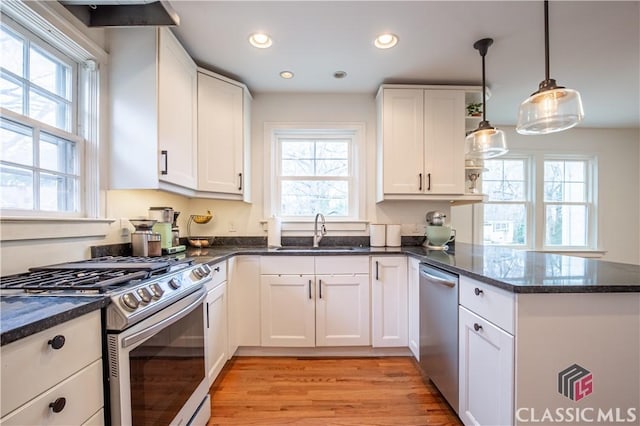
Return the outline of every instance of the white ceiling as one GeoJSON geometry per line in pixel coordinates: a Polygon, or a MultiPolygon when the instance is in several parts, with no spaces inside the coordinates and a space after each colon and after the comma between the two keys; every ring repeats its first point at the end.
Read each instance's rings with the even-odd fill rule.
{"type": "MultiPolygon", "coordinates": [[[[487,80],[492,92],[487,108],[488,119],[496,125],[515,125],[519,103],[535,90],[544,77],[543,1],[408,1],[256,1],[174,1],[170,2],[181,17],[181,25],[174,30],[197,63],[244,82],[252,92],[291,92],[374,93],[382,83],[481,84],[481,56],[471,45],[480,38],[490,37],[495,40],[487,55],[487,80]],[[392,32],[399,36],[398,46],[388,50],[378,50],[373,45],[374,36],[383,32],[392,32]],[[274,39],[270,49],[256,49],[247,42],[249,33],[264,31],[274,39]],[[278,77],[281,70],[292,70],[296,76],[289,81],[278,77]],[[333,72],[347,71],[348,76],[340,80],[333,78],[333,72]]],[[[551,1],[550,7],[551,75],[559,84],[581,91],[586,118],[580,127],[640,127],[640,1],[551,1]]]]}

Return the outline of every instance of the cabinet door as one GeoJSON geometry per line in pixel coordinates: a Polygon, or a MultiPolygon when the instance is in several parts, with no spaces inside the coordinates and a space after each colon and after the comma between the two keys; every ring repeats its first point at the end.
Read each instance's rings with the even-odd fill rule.
{"type": "Polygon", "coordinates": [[[261,303],[260,296],[260,256],[237,256],[230,259],[228,265],[229,313],[228,317],[229,321],[229,357],[233,356],[239,346],[260,346],[261,342],[260,328],[260,307],[261,303]]]}
{"type": "Polygon", "coordinates": [[[406,257],[389,256],[371,257],[372,305],[372,342],[374,347],[406,347],[408,343],[407,279],[407,264],[406,257]]]}
{"type": "Polygon", "coordinates": [[[198,73],[198,153],[199,163],[198,190],[231,194],[242,194],[244,187],[250,182],[245,182],[243,171],[244,138],[243,131],[243,88],[225,81],[203,73],[198,73]]]}
{"type": "Polygon", "coordinates": [[[424,112],[423,89],[384,89],[383,94],[381,123],[382,141],[381,151],[377,154],[382,156],[383,190],[384,194],[417,194],[422,192],[424,175],[424,112]]]}
{"type": "Polygon", "coordinates": [[[513,412],[514,398],[514,337],[463,307],[459,307],[459,415],[465,425],[505,425],[514,424],[513,412]]]}
{"type": "Polygon", "coordinates": [[[189,188],[195,190],[197,183],[197,169],[196,108],[197,72],[196,65],[179,43],[169,29],[161,29],[159,43],[158,102],[158,142],[160,153],[160,180],[189,188]]]}
{"type": "Polygon", "coordinates": [[[414,258],[408,258],[408,275],[407,279],[408,283],[408,341],[409,347],[415,358],[419,361],[420,345],[419,322],[420,322],[419,299],[419,261],[414,258]]]}
{"type": "Polygon", "coordinates": [[[227,336],[228,338],[227,319],[227,286],[225,281],[208,292],[206,299],[206,347],[205,357],[206,361],[206,369],[209,382],[209,387],[213,383],[225,364],[228,358],[227,353],[228,347],[227,336]]]}
{"type": "Polygon", "coordinates": [[[315,318],[314,275],[261,275],[261,322],[262,346],[303,347],[315,347],[315,318]]]}
{"type": "Polygon", "coordinates": [[[369,321],[369,279],[368,274],[352,274],[350,275],[316,275],[316,282],[317,287],[316,296],[316,346],[347,346],[370,345],[369,321]]]}
{"type": "Polygon", "coordinates": [[[426,194],[464,194],[465,172],[464,168],[465,108],[465,92],[458,90],[424,90],[424,118],[425,136],[424,140],[425,148],[425,179],[424,188],[426,194]]]}

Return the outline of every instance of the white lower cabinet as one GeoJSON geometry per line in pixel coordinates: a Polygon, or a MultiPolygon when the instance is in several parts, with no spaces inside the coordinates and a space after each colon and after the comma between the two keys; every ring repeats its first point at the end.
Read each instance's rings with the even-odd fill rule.
{"type": "Polygon", "coordinates": [[[316,346],[357,346],[370,344],[369,327],[370,318],[369,311],[369,278],[367,274],[341,275],[320,275],[316,276],[317,291],[316,296],[316,346]]]}
{"type": "Polygon", "coordinates": [[[372,343],[374,347],[406,347],[408,343],[408,306],[407,260],[405,256],[372,256],[371,261],[372,311],[372,343]]]}
{"type": "MultiPolygon", "coordinates": [[[[469,279],[461,276],[459,316],[459,416],[465,425],[514,425],[515,350],[514,345],[514,336],[498,326],[495,322],[502,322],[505,316],[512,318],[508,313],[513,310],[514,304],[513,294],[469,279]]],[[[507,329],[510,323],[505,320],[504,324],[507,329]]]]}
{"type": "Polygon", "coordinates": [[[420,328],[419,283],[420,273],[419,269],[420,261],[414,258],[408,258],[408,275],[407,279],[408,285],[408,346],[417,361],[419,361],[420,353],[420,328]]]}
{"type": "Polygon", "coordinates": [[[261,346],[261,318],[260,314],[261,308],[260,285],[260,256],[237,256],[228,260],[228,343],[229,347],[228,352],[229,359],[235,354],[239,346],[261,346]]]}
{"type": "Polygon", "coordinates": [[[207,355],[207,374],[209,381],[209,386],[211,386],[222,369],[228,358],[227,352],[228,348],[227,301],[227,284],[226,281],[208,291],[206,298],[206,315],[207,335],[208,339],[206,351],[207,355]]]}
{"type": "Polygon", "coordinates": [[[0,407],[1,413],[0,424],[5,425],[79,425],[89,421],[93,424],[103,424],[104,419],[100,414],[104,405],[103,392],[101,333],[100,311],[95,311],[0,347],[0,372],[1,378],[0,407]]]}
{"type": "Polygon", "coordinates": [[[212,280],[206,284],[207,294],[205,300],[205,363],[209,386],[213,383],[225,364],[228,358],[228,302],[227,279],[227,262],[223,261],[211,266],[212,274],[211,272],[212,280]]]}
{"type": "Polygon", "coordinates": [[[262,257],[261,264],[260,292],[261,296],[261,346],[298,347],[331,346],[365,346],[370,344],[369,280],[368,271],[368,256],[342,256],[298,257],[262,257]]]}
{"type": "Polygon", "coordinates": [[[315,347],[315,302],[313,294],[314,275],[261,275],[261,316],[262,346],[315,347]]]}

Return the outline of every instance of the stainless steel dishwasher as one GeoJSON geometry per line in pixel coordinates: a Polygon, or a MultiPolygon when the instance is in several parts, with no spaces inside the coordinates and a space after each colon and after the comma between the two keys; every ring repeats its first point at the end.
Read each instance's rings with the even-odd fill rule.
{"type": "Polygon", "coordinates": [[[424,374],[429,377],[454,410],[458,413],[458,288],[459,276],[426,264],[420,264],[419,306],[420,310],[420,366],[424,374]]]}

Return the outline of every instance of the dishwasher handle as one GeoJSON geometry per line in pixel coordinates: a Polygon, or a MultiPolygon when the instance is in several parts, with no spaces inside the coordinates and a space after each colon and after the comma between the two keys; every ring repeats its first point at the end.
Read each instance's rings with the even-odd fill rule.
{"type": "Polygon", "coordinates": [[[445,274],[436,269],[432,274],[431,269],[433,268],[425,267],[424,266],[420,268],[420,275],[427,280],[439,284],[452,288],[456,287],[458,281],[458,277],[453,275],[445,274]]]}

